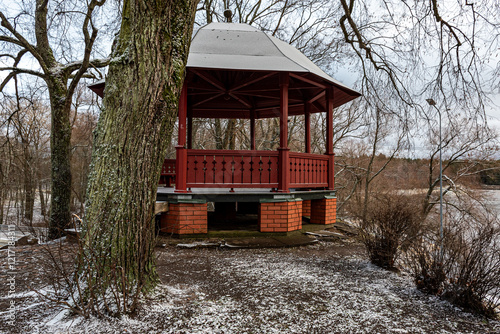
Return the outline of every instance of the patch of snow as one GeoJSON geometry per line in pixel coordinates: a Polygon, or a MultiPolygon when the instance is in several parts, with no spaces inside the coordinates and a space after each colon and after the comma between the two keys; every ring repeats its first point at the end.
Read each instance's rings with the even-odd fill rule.
{"type": "Polygon", "coordinates": [[[39,244],[49,245],[54,244],[58,244],[63,242],[66,241],[67,236],[62,237],[57,239],[50,240],[50,241],[42,242],[39,244]]]}

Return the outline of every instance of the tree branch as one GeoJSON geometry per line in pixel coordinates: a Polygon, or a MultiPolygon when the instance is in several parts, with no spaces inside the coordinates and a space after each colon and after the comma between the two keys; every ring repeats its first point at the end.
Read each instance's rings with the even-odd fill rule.
{"type": "Polygon", "coordinates": [[[29,43],[10,23],[1,10],[0,13],[1,25],[9,31],[9,32],[13,34],[15,38],[10,37],[6,36],[0,36],[0,41],[3,41],[20,46],[28,50],[39,62],[41,67],[45,70],[47,67],[36,47],[29,43]]]}
{"type": "MultiPolygon", "coordinates": [[[[109,58],[94,59],[88,62],[88,64],[87,68],[89,67],[98,68],[102,68],[108,66],[110,62],[111,58],[107,57],[109,58]]],[[[63,67],[63,71],[67,73],[72,73],[77,70],[81,68],[83,64],[83,60],[79,61],[76,61],[66,65],[63,67]]]]}
{"type": "Polygon", "coordinates": [[[35,19],[35,33],[37,44],[36,48],[39,53],[41,59],[40,63],[45,72],[48,73],[50,68],[56,66],[56,61],[48,39],[47,20],[48,7],[47,9],[48,0],[36,0],[35,19]]]}
{"type": "MultiPolygon", "coordinates": [[[[97,36],[98,31],[95,27],[92,22],[92,15],[95,8],[103,5],[106,0],[92,0],[88,6],[87,11],[84,22],[82,27],[82,31],[84,35],[85,43],[84,58],[80,63],[80,67],[77,72],[74,76],[72,80],[68,89],[68,96],[72,96],[73,93],[77,86],[79,81],[86,72],[90,64],[90,56],[92,51],[93,45],[97,36]],[[92,32],[89,32],[89,25],[91,26],[92,32]]],[[[96,60],[96,62],[93,66],[97,67],[97,64],[100,64],[100,60],[96,60]]],[[[109,63],[109,58],[106,62],[106,64],[109,63]]],[[[70,99],[67,103],[71,103],[70,99]]]]}
{"type": "MultiPolygon", "coordinates": [[[[21,59],[28,51],[25,48],[18,53],[16,57],[13,56],[9,54],[4,55],[0,55],[1,56],[6,56],[10,57],[14,59],[14,62],[13,67],[17,69],[18,69],[17,65],[18,65],[21,59]]],[[[12,72],[8,74],[8,75],[3,81],[0,85],[0,92],[2,92],[4,88],[10,80],[11,79],[20,72],[13,71],[12,72]]]]}
{"type": "Polygon", "coordinates": [[[21,73],[25,74],[29,74],[37,76],[41,78],[45,79],[45,74],[37,71],[23,68],[13,67],[0,67],[0,71],[9,71],[16,72],[13,74],[21,74],[21,73]]]}

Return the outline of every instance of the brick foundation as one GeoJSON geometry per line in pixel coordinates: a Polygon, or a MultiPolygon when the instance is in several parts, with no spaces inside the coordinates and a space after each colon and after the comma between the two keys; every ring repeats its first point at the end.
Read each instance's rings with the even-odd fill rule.
{"type": "Polygon", "coordinates": [[[262,202],[259,204],[259,232],[287,232],[302,229],[302,201],[298,200],[290,200],[292,201],[262,202]]]}
{"type": "Polygon", "coordinates": [[[311,201],[311,216],[310,223],[315,224],[334,224],[336,220],[336,198],[328,196],[327,198],[321,199],[311,201]]]}
{"type": "Polygon", "coordinates": [[[207,203],[182,203],[169,203],[169,211],[161,216],[160,225],[160,231],[165,233],[182,234],[207,234],[207,203]]]}
{"type": "Polygon", "coordinates": [[[311,201],[309,200],[304,200],[302,203],[302,216],[305,216],[310,217],[311,213],[311,201]]]}

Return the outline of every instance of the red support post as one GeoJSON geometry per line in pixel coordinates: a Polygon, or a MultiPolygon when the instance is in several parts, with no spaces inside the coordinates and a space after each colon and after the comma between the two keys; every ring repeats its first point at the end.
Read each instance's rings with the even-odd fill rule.
{"type": "Polygon", "coordinates": [[[187,147],[188,149],[192,149],[192,132],[193,128],[192,119],[192,110],[190,109],[188,109],[187,114],[187,147]]]}
{"type": "Polygon", "coordinates": [[[334,164],[333,141],[333,97],[334,99],[333,92],[333,87],[329,87],[326,91],[327,105],[327,120],[326,118],[327,126],[326,151],[329,158],[328,169],[328,189],[333,191],[334,187],[334,164]]]}
{"type": "Polygon", "coordinates": [[[305,104],[305,130],[306,134],[305,143],[305,152],[307,153],[311,153],[311,134],[310,121],[311,103],[307,102],[305,104]]]}
{"type": "Polygon", "coordinates": [[[256,149],[255,132],[255,111],[256,110],[252,109],[250,111],[250,126],[251,144],[251,150],[255,150],[256,149]]]}
{"type": "Polygon", "coordinates": [[[186,137],[186,129],[187,107],[187,87],[186,82],[182,89],[178,106],[178,117],[179,121],[178,130],[178,144],[176,147],[176,182],[175,193],[184,193],[188,192],[186,187],[187,173],[187,160],[186,137]]]}
{"type": "Polygon", "coordinates": [[[280,137],[279,158],[279,168],[278,191],[288,193],[289,191],[290,173],[288,139],[288,98],[289,76],[289,72],[282,72],[280,75],[280,137]]]}

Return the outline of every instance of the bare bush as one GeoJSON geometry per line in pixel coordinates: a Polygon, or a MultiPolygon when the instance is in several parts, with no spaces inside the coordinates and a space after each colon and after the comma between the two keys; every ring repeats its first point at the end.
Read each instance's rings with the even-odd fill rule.
{"type": "Polygon", "coordinates": [[[418,202],[411,197],[401,194],[386,194],[375,196],[368,207],[365,220],[361,223],[361,238],[369,254],[371,262],[383,268],[392,269],[401,249],[406,249],[413,242],[420,232],[420,214],[421,210],[418,202]]]}
{"type": "Polygon", "coordinates": [[[121,314],[128,313],[135,309],[142,294],[142,290],[131,288],[123,269],[116,265],[112,266],[104,270],[102,260],[110,255],[83,248],[83,243],[78,237],[73,244],[56,240],[45,248],[46,256],[43,264],[46,281],[50,283],[48,288],[36,292],[44,300],[67,309],[72,313],[87,318],[91,316],[117,316],[121,314]]]}
{"type": "Polygon", "coordinates": [[[424,238],[419,238],[413,245],[408,253],[411,260],[408,263],[414,277],[417,288],[426,293],[438,295],[442,293],[444,283],[446,279],[446,274],[440,257],[439,250],[436,246],[438,240],[430,241],[427,236],[424,238]]]}
{"type": "Polygon", "coordinates": [[[442,241],[437,231],[430,231],[415,244],[407,254],[408,266],[411,270],[418,288],[422,291],[440,296],[459,306],[471,311],[490,317],[496,317],[496,311],[500,305],[500,225],[497,217],[477,208],[462,206],[460,211],[448,207],[448,218],[445,223],[442,241]]]}

